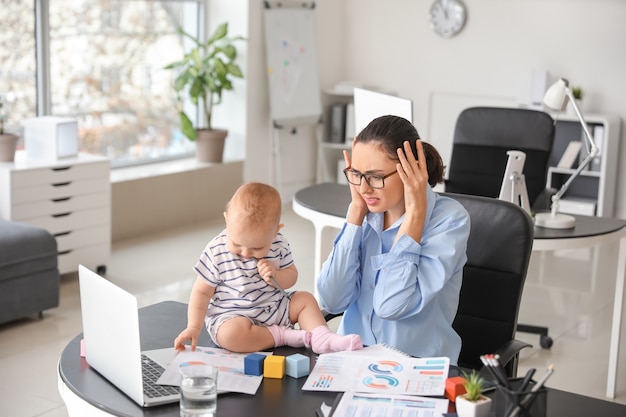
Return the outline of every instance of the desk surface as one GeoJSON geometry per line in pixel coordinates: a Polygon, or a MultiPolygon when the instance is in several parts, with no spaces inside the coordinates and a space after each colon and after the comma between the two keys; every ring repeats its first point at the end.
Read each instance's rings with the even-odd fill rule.
{"type": "MultiPolygon", "coordinates": [[[[322,402],[333,403],[336,393],[301,391],[306,378],[295,379],[287,376],[282,379],[264,379],[256,395],[230,393],[218,396],[217,417],[239,417],[258,416],[277,417],[312,416],[322,402]]],[[[61,380],[77,395],[85,401],[113,415],[132,416],[166,416],[170,417],[179,416],[179,403],[149,408],[141,408],[88,366],[84,358],[80,357],[79,346],[82,335],[77,335],[66,347],[62,353],[58,369],[61,380]]],[[[171,346],[173,338],[186,323],[186,304],[175,302],[163,302],[140,309],[140,322],[142,341],[142,349],[162,348],[171,346]]],[[[548,389],[547,417],[565,416],[572,417],[594,415],[622,417],[626,414],[626,406],[619,404],[552,389],[548,389]]],[[[284,355],[299,353],[312,357],[312,367],[316,356],[309,350],[292,348],[275,349],[275,354],[284,355]]],[[[205,330],[199,343],[206,346],[210,344],[205,330]]]]}
{"type": "MultiPolygon", "coordinates": [[[[345,218],[348,206],[351,202],[351,198],[348,186],[336,183],[323,183],[308,187],[300,190],[295,194],[294,199],[297,203],[311,210],[332,216],[345,218]]],[[[576,227],[569,229],[551,229],[539,227],[535,227],[534,239],[561,239],[582,238],[601,235],[614,232],[626,227],[626,220],[610,218],[601,218],[590,216],[575,215],[576,221],[576,227]]]]}

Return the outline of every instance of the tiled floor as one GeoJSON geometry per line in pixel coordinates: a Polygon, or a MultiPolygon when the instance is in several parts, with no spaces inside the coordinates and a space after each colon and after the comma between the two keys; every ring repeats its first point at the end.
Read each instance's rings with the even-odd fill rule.
{"type": "MultiPolygon", "coordinates": [[[[518,337],[536,346],[523,352],[519,373],[525,373],[528,368],[536,367],[539,372],[552,363],[556,370],[548,386],[604,399],[608,361],[608,344],[612,311],[617,245],[609,245],[597,252],[599,268],[592,270],[594,250],[559,251],[533,255],[519,322],[548,325],[555,344],[550,350],[540,349],[537,336],[519,333],[518,337]]],[[[70,274],[62,277],[60,307],[46,312],[43,320],[27,319],[0,327],[0,375],[3,381],[0,393],[0,415],[15,417],[66,417],[67,413],[57,389],[57,360],[68,341],[81,331],[77,275],[70,274]]],[[[186,301],[194,278],[191,268],[207,241],[222,228],[222,219],[214,222],[117,243],[113,247],[112,257],[107,266],[107,277],[118,285],[137,295],[141,307],[163,300],[186,301]]],[[[313,225],[298,216],[287,206],[283,219],[285,235],[289,238],[300,275],[296,288],[313,292],[313,225]]],[[[623,339],[616,401],[626,404],[626,340],[623,339]]],[[[328,250],[334,231],[328,228],[324,235],[328,250]]],[[[622,328],[622,336],[626,339],[626,329],[622,328]]]]}

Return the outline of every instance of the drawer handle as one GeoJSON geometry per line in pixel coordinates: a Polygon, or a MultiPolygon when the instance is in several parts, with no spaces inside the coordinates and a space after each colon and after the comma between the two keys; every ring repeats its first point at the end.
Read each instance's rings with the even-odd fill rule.
{"type": "Polygon", "coordinates": [[[72,166],[68,166],[64,167],[60,167],[52,168],[53,171],[65,171],[70,169],[71,167],[72,166]]]}
{"type": "Polygon", "coordinates": [[[65,236],[71,234],[71,231],[67,231],[63,232],[55,233],[54,236],[57,237],[65,236]]]}
{"type": "Polygon", "coordinates": [[[68,181],[66,182],[52,183],[53,188],[54,187],[58,187],[67,186],[71,184],[71,181],[68,181]]]}
{"type": "Polygon", "coordinates": [[[68,201],[72,198],[70,197],[66,197],[62,198],[53,199],[50,201],[56,202],[54,203],[68,201]]]}
{"type": "Polygon", "coordinates": [[[56,218],[68,216],[73,212],[64,212],[66,213],[53,214],[52,217],[56,218]]]}
{"type": "Polygon", "coordinates": [[[72,250],[68,250],[64,251],[60,251],[59,250],[58,255],[64,255],[68,254],[72,252],[72,250]]]}

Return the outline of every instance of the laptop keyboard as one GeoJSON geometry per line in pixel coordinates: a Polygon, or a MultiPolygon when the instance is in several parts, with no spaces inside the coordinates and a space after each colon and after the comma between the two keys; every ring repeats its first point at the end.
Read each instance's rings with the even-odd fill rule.
{"type": "Polygon", "coordinates": [[[151,398],[155,398],[178,394],[179,392],[179,388],[175,386],[159,385],[156,382],[164,371],[165,369],[156,362],[147,356],[143,354],[142,355],[143,388],[145,396],[151,398]]]}

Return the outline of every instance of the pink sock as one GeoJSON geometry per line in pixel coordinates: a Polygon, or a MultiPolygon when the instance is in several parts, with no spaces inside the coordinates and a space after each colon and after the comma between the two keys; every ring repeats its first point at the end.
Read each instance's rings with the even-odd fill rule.
{"type": "Polygon", "coordinates": [[[363,348],[362,342],[359,335],[353,334],[343,336],[332,332],[327,326],[322,325],[315,328],[311,333],[311,343],[313,351],[318,354],[342,351],[346,351],[358,350],[363,348]]]}
{"type": "Polygon", "coordinates": [[[293,347],[299,347],[310,346],[311,334],[304,330],[298,330],[285,326],[272,325],[267,327],[274,339],[275,347],[283,346],[285,345],[293,347]]]}
{"type": "Polygon", "coordinates": [[[289,327],[285,327],[284,334],[284,341],[287,346],[294,347],[302,347],[307,346],[308,348],[311,344],[311,333],[305,330],[297,330],[289,327]]]}

